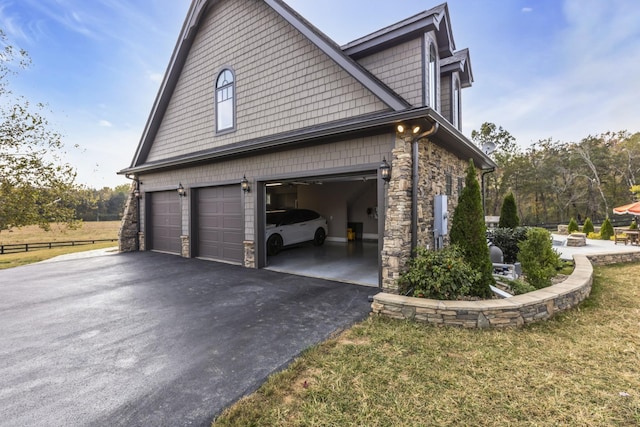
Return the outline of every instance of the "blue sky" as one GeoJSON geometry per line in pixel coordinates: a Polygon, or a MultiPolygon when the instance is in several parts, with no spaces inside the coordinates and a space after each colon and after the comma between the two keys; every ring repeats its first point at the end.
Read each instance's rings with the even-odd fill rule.
{"type": "MultiPolygon", "coordinates": [[[[450,0],[449,6],[455,43],[458,49],[469,48],[475,81],[472,87],[463,91],[463,132],[468,135],[485,121],[494,122],[512,133],[523,148],[546,137],[566,142],[578,141],[590,134],[622,130],[640,132],[640,1],[631,0],[450,0]]],[[[33,102],[46,102],[50,110],[53,127],[62,133],[69,148],[68,160],[78,168],[78,182],[94,187],[112,186],[128,182],[114,173],[129,165],[139,140],[191,0],[0,0],[0,28],[6,32],[13,44],[28,50],[34,65],[11,80],[13,89],[33,102]]],[[[295,9],[340,45],[437,5],[439,1],[417,0],[285,0],[295,9]]]]}

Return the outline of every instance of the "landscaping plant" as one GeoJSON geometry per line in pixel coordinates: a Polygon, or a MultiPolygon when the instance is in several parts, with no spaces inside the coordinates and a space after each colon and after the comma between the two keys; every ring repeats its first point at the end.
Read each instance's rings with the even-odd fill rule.
{"type": "Polygon", "coordinates": [[[522,265],[523,271],[529,284],[538,289],[546,287],[551,285],[551,279],[557,274],[557,270],[561,265],[559,254],[553,249],[550,232],[541,228],[529,228],[527,235],[527,239],[519,244],[519,250],[518,258],[522,265]]]}
{"type": "Polygon", "coordinates": [[[595,229],[593,224],[590,218],[588,217],[587,217],[584,223],[582,230],[582,232],[588,235],[591,233],[595,232],[595,229]]]}
{"type": "Polygon", "coordinates": [[[518,227],[514,228],[497,228],[489,230],[487,234],[492,243],[503,251],[504,261],[505,263],[512,264],[517,261],[517,256],[519,251],[518,244],[526,239],[528,227],[518,227]]]}
{"type": "Polygon", "coordinates": [[[568,231],[569,234],[579,231],[579,227],[575,219],[575,218],[572,217],[569,222],[567,231],[568,231]]]}
{"type": "Polygon", "coordinates": [[[509,228],[513,229],[519,226],[520,222],[519,218],[517,214],[517,209],[515,200],[514,196],[512,192],[511,192],[505,196],[501,209],[500,217],[498,227],[501,228],[509,228]]]}
{"type": "Polygon", "coordinates": [[[476,271],[464,260],[463,255],[457,246],[451,245],[441,250],[434,251],[423,248],[417,248],[415,257],[408,262],[408,271],[402,275],[399,282],[400,288],[405,294],[409,292],[412,296],[426,298],[449,300],[468,295],[471,289],[476,286],[480,279],[480,274],[476,271]]]}
{"type": "Polygon", "coordinates": [[[614,230],[612,225],[608,217],[607,217],[601,227],[600,231],[601,239],[604,240],[610,240],[610,239],[614,234],[614,230]]]}
{"type": "Polygon", "coordinates": [[[630,224],[628,228],[631,230],[636,230],[638,228],[637,225],[636,221],[637,220],[633,219],[630,224]]]}
{"type": "Polygon", "coordinates": [[[471,295],[486,298],[491,297],[490,285],[496,284],[492,274],[493,268],[486,239],[486,231],[480,189],[475,168],[472,159],[467,170],[464,187],[453,215],[450,236],[451,243],[458,245],[469,265],[480,273],[481,279],[471,288],[471,295]]]}

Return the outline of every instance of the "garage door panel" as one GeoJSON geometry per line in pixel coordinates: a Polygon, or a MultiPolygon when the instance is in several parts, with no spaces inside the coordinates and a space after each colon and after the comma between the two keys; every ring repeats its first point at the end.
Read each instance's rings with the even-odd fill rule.
{"type": "Polygon", "coordinates": [[[231,186],[204,188],[197,191],[197,229],[198,237],[197,252],[198,256],[208,258],[241,263],[244,256],[244,250],[243,241],[244,237],[243,224],[243,216],[241,198],[241,191],[238,185],[231,186]]]}
{"type": "Polygon", "coordinates": [[[154,250],[178,254],[181,252],[181,242],[180,238],[181,232],[181,219],[180,201],[175,192],[171,191],[169,192],[157,192],[150,195],[151,200],[150,229],[150,248],[154,250]]]}

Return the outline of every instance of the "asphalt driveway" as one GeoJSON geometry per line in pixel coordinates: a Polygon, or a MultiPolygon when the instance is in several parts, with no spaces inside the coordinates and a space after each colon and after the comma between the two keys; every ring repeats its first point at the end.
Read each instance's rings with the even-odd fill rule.
{"type": "Polygon", "coordinates": [[[325,339],[334,332],[366,317],[371,307],[366,297],[376,289],[345,284],[162,254],[143,252],[43,263],[0,271],[0,426],[44,425],[51,426],[103,425],[118,426],[150,426],[207,425],[226,406],[257,388],[269,374],[284,367],[303,350],[325,339]]]}

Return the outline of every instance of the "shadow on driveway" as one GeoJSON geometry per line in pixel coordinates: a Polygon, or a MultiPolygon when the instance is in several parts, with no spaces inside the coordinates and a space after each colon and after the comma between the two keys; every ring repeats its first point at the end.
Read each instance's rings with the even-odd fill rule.
{"type": "Polygon", "coordinates": [[[367,297],[375,289],[351,285],[162,254],[143,252],[36,264],[0,271],[0,426],[53,425],[206,425],[228,405],[259,387],[269,374],[284,367],[303,350],[326,339],[334,332],[365,318],[371,309],[367,297]]]}

